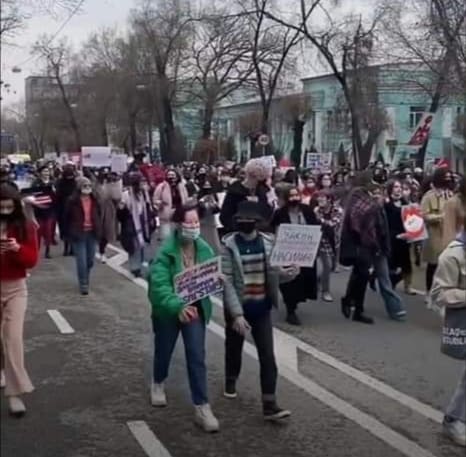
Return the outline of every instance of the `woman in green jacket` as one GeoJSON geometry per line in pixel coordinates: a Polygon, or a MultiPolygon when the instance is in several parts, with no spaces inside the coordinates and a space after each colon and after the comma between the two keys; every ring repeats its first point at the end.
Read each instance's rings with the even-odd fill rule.
{"type": "Polygon", "coordinates": [[[211,317],[212,305],[209,297],[186,307],[175,292],[174,283],[175,276],[185,270],[214,258],[213,250],[200,236],[200,222],[196,205],[189,205],[176,209],[172,221],[176,227],[173,234],[162,245],[150,268],[149,281],[149,297],[152,307],[152,319],[155,338],[153,381],[151,388],[151,402],[153,406],[162,407],[167,405],[164,384],[167,377],[171,358],[179,333],[183,336],[192,400],[195,407],[195,422],[207,432],[216,432],[219,428],[219,424],[210,407],[207,394],[207,373],[205,359],[205,347],[206,325],[211,317]]]}

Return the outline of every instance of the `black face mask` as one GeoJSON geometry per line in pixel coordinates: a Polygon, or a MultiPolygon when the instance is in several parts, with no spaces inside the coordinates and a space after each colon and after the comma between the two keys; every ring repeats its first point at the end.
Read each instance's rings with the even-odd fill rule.
{"type": "Polygon", "coordinates": [[[239,222],[237,223],[237,227],[239,232],[248,235],[252,234],[256,229],[256,222],[251,222],[239,222]]]}
{"type": "Polygon", "coordinates": [[[300,203],[300,201],[298,200],[289,200],[288,203],[289,206],[292,207],[297,207],[300,203]]]}
{"type": "Polygon", "coordinates": [[[9,222],[13,220],[14,220],[14,213],[0,213],[0,221],[5,222],[9,222]]]}

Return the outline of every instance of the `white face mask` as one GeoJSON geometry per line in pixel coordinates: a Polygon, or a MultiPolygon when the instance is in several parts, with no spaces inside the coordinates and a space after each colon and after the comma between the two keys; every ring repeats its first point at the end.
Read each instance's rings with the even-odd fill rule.
{"type": "Polygon", "coordinates": [[[182,226],[181,230],[181,234],[182,238],[188,241],[196,241],[200,236],[200,227],[186,227],[182,226]]]}
{"type": "Polygon", "coordinates": [[[81,191],[82,194],[85,195],[90,195],[92,193],[92,189],[90,188],[82,188],[81,191]]]}

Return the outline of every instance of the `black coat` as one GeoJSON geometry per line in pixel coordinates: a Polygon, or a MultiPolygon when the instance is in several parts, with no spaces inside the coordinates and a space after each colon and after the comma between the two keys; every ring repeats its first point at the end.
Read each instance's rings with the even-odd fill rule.
{"type": "MultiPolygon", "coordinates": [[[[318,295],[317,274],[317,270],[315,266],[311,268],[301,268],[300,274],[291,282],[281,284],[280,289],[285,303],[294,305],[305,301],[309,299],[316,300],[318,295]]],[[[291,224],[287,206],[277,210],[273,216],[272,225],[276,232],[280,224],[291,224]]],[[[301,204],[300,208],[307,225],[321,225],[315,214],[308,205],[301,204]]]]}
{"type": "MultiPolygon", "coordinates": [[[[80,194],[77,192],[71,196],[66,205],[65,211],[66,229],[66,234],[68,240],[79,241],[84,235],[84,211],[82,206],[80,194]]],[[[102,230],[102,225],[101,208],[99,203],[95,196],[91,194],[92,204],[91,215],[92,219],[93,229],[92,231],[97,240],[101,240],[102,230]]]]}
{"type": "Polygon", "coordinates": [[[411,272],[410,244],[406,241],[397,238],[398,235],[406,232],[403,223],[401,213],[401,207],[396,206],[391,200],[385,206],[386,219],[387,219],[390,237],[391,247],[391,254],[389,258],[390,270],[396,270],[397,268],[401,268],[403,272],[407,273],[411,272]]]}
{"type": "MultiPolygon", "coordinates": [[[[224,228],[224,233],[229,233],[235,231],[234,217],[238,210],[240,203],[246,201],[251,194],[249,190],[241,182],[237,181],[230,186],[225,197],[221,210],[220,216],[220,220],[224,228]]],[[[270,221],[273,214],[273,208],[268,203],[267,197],[268,187],[260,184],[257,189],[256,194],[260,208],[261,215],[265,222],[264,227],[260,227],[261,230],[267,230],[270,221]]]]}

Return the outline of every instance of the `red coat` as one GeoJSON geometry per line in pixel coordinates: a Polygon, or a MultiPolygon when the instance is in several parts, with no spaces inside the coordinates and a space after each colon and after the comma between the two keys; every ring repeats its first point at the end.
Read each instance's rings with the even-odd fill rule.
{"type": "Polygon", "coordinates": [[[9,280],[15,280],[25,278],[28,269],[32,269],[37,263],[39,254],[37,234],[37,226],[31,222],[27,222],[26,229],[26,236],[24,240],[19,240],[19,235],[13,226],[8,228],[8,237],[15,238],[20,245],[20,248],[18,252],[14,252],[10,251],[6,253],[0,254],[0,281],[9,280]]]}

